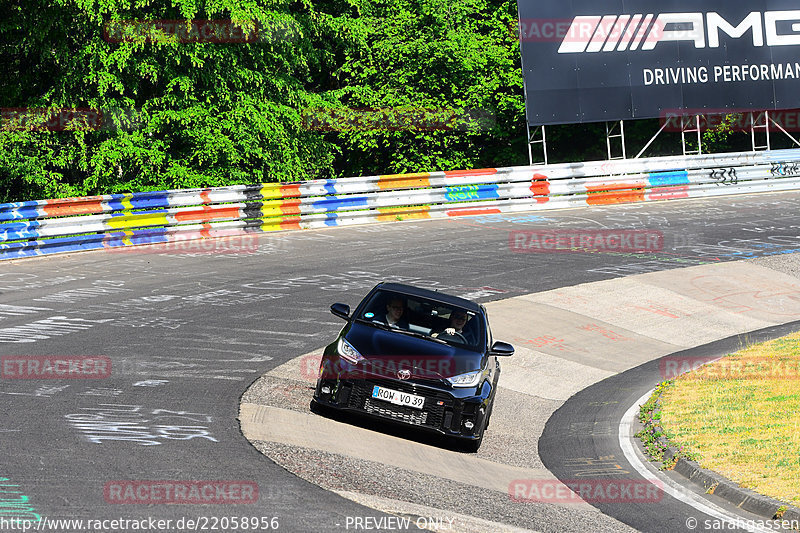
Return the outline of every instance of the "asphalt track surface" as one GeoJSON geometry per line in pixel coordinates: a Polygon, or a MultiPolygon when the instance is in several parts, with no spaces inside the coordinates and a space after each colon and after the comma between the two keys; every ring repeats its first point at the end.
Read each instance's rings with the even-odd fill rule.
{"type": "MultiPolygon", "coordinates": [[[[107,356],[113,363],[110,377],[100,380],[37,380],[4,378],[0,383],[3,407],[0,413],[0,481],[19,503],[0,502],[1,518],[33,512],[48,519],[171,519],[174,526],[178,520],[205,517],[278,517],[281,531],[344,531],[351,517],[386,517],[299,479],[260,455],[241,434],[236,418],[240,396],[261,373],[330,342],[342,324],[327,311],[335,300],[355,304],[379,280],[393,280],[431,287],[484,302],[609,278],[800,250],[800,192],[750,196],[401,223],[260,235],[255,246],[230,254],[224,247],[191,253],[140,248],[0,263],[0,356],[107,356]],[[555,228],[579,229],[646,229],[664,232],[664,250],[643,254],[514,253],[509,246],[510,231],[555,228]],[[243,480],[258,483],[258,502],[250,504],[124,505],[104,497],[104,486],[126,480],[243,480]]],[[[667,518],[674,510],[666,501],[658,514],[667,518]]],[[[78,527],[59,527],[48,531],[78,531],[78,527]]]]}

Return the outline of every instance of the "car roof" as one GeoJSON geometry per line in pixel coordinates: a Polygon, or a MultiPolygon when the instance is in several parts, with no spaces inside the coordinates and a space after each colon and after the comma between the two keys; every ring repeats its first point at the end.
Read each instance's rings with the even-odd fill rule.
{"type": "Polygon", "coordinates": [[[416,296],[438,301],[442,303],[460,307],[471,311],[483,313],[482,306],[473,301],[444,293],[400,283],[388,282],[382,282],[377,285],[376,289],[398,292],[410,296],[416,296]]]}

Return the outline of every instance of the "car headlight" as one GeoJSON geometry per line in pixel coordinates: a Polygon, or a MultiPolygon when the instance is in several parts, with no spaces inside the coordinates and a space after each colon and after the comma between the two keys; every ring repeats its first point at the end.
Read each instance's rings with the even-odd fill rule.
{"type": "Polygon", "coordinates": [[[447,378],[450,383],[455,387],[472,387],[477,386],[482,376],[482,370],[477,370],[447,378]]]}
{"type": "Polygon", "coordinates": [[[361,361],[365,359],[355,348],[342,337],[341,336],[338,343],[337,350],[340,356],[344,359],[352,364],[357,364],[361,361]]]}

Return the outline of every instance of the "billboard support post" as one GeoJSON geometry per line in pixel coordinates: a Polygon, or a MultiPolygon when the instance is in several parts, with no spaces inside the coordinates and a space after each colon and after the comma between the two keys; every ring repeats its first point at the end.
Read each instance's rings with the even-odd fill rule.
{"type": "MultiPolygon", "coordinates": [[[[774,118],[769,117],[769,121],[777,127],[781,131],[799,147],[800,147],[800,142],[793,136],[778,122],[773,119],[774,118]]],[[[767,135],[769,135],[769,129],[767,129],[767,135]]]]}
{"type": "Polygon", "coordinates": [[[639,159],[644,153],[656,139],[666,128],[669,122],[665,120],[661,127],[651,138],[646,144],[634,158],[634,159],[639,159]]]}
{"type": "Polygon", "coordinates": [[[752,148],[753,152],[761,150],[770,150],[771,145],[770,132],[769,126],[770,122],[769,112],[766,109],[764,112],[760,113],[756,116],[752,111],[750,114],[750,128],[752,148]],[[763,129],[765,134],[765,145],[756,145],[756,130],[760,130],[763,129]],[[763,125],[759,122],[763,116],[763,125]]]}
{"type": "Polygon", "coordinates": [[[700,120],[701,115],[695,115],[692,117],[681,117],[681,141],[684,156],[689,155],[702,155],[702,144],[700,120]],[[686,139],[686,133],[696,133],[697,149],[695,150],[687,150],[686,139]]]}
{"type": "Polygon", "coordinates": [[[548,165],[548,159],[546,135],[545,125],[536,126],[532,134],[530,131],[530,124],[526,122],[528,145],[529,165],[543,164],[548,165]],[[533,160],[533,145],[540,145],[542,160],[536,161],[533,160]]]}
{"type": "Polygon", "coordinates": [[[626,151],[624,127],[624,121],[621,120],[611,126],[609,122],[605,122],[608,160],[619,159],[626,159],[626,151]],[[613,156],[612,139],[619,139],[621,146],[621,156],[613,156]],[[615,133],[618,125],[619,129],[619,133],[615,133]]]}

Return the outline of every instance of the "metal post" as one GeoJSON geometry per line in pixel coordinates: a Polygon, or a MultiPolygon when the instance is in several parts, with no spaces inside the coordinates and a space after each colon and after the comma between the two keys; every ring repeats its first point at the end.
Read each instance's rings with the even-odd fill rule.
{"type": "Polygon", "coordinates": [[[769,121],[768,113],[766,110],[765,112],[756,114],[752,112],[749,113],[750,119],[750,127],[752,151],[756,152],[760,150],[770,150],[769,121]],[[765,133],[766,144],[760,145],[756,143],[756,130],[760,130],[763,129],[765,133]],[[762,117],[764,117],[764,124],[757,124],[762,117]]]}
{"type": "Polygon", "coordinates": [[[694,128],[691,128],[692,124],[692,120],[690,117],[687,122],[686,116],[681,118],[681,138],[683,155],[698,155],[702,154],[702,142],[700,126],[700,119],[701,115],[694,115],[694,128]],[[686,133],[696,133],[696,138],[698,145],[697,150],[686,150],[686,133]]]}
{"type": "Polygon", "coordinates": [[[655,135],[654,134],[647,143],[635,157],[634,159],[638,159],[650,146],[661,133],[665,130],[669,123],[670,122],[666,121],[664,123],[655,135]]]}
{"type": "Polygon", "coordinates": [[[696,122],[696,130],[698,150],[697,151],[698,155],[702,154],[702,142],[700,126],[700,116],[702,115],[697,115],[695,116],[696,122]]]}
{"type": "Polygon", "coordinates": [[[624,120],[618,122],[620,133],[613,133],[618,125],[610,126],[608,122],[605,123],[606,129],[607,152],[609,160],[616,159],[626,159],[626,151],[624,129],[624,120]],[[622,155],[621,157],[614,157],[612,147],[612,138],[616,139],[620,139],[622,155]]]}
{"type": "Polygon", "coordinates": [[[800,141],[793,136],[777,122],[774,119],[770,118],[769,120],[781,131],[798,146],[800,146],[800,141]]]}
{"type": "Polygon", "coordinates": [[[531,134],[530,130],[530,125],[526,123],[528,141],[529,163],[531,166],[541,164],[548,165],[548,159],[546,135],[545,125],[537,126],[531,134]],[[533,157],[533,144],[540,144],[544,161],[538,161],[534,162],[533,157]],[[541,131],[541,139],[536,138],[541,131]]]}
{"type": "Polygon", "coordinates": [[[766,142],[767,140],[767,151],[771,151],[771,143],[769,123],[770,122],[769,111],[765,110],[764,114],[765,118],[766,142]]]}
{"type": "Polygon", "coordinates": [[[530,124],[529,124],[526,119],[526,133],[527,145],[529,157],[529,165],[532,166],[533,164],[532,147],[531,143],[531,139],[530,124]]]}

